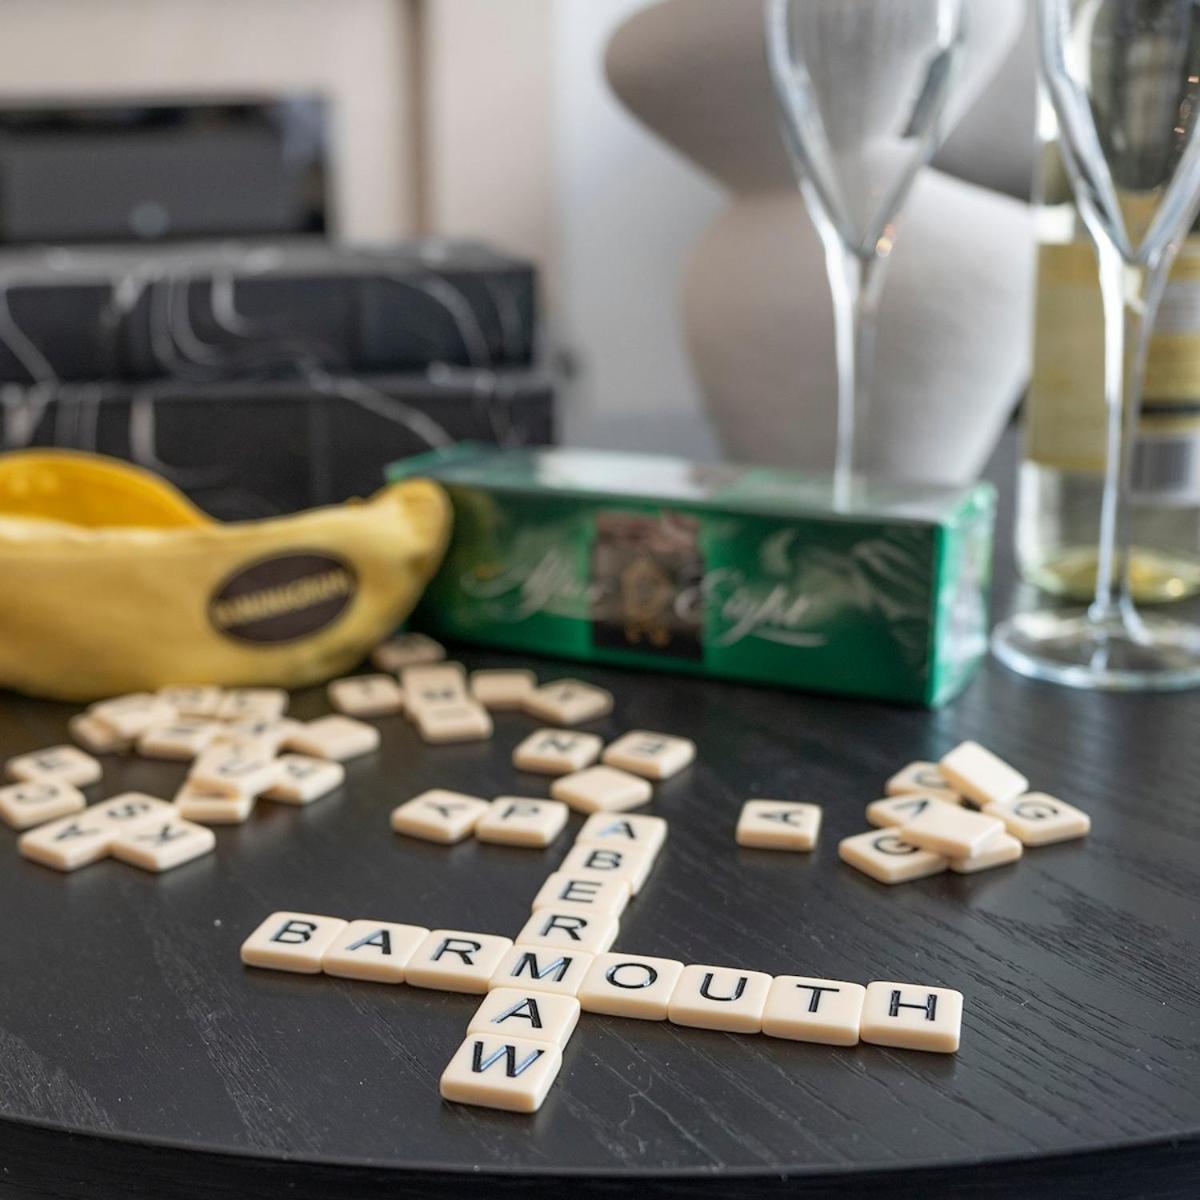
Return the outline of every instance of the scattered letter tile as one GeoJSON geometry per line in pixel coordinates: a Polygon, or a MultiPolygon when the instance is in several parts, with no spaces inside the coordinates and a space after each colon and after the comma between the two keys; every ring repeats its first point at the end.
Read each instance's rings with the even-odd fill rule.
{"type": "Polygon", "coordinates": [[[247,753],[256,753],[270,757],[275,756],[291,736],[302,728],[302,722],[287,717],[275,718],[248,718],[219,725],[209,744],[210,748],[223,747],[235,747],[247,753]]]}
{"type": "Polygon", "coordinates": [[[637,896],[649,874],[655,859],[655,854],[648,849],[629,845],[596,845],[589,843],[576,843],[559,864],[558,871],[593,878],[610,878],[614,875],[621,875],[628,881],[632,894],[637,896]]]}
{"type": "Polygon", "coordinates": [[[951,871],[961,874],[969,874],[1014,862],[1023,855],[1023,846],[1021,841],[1004,830],[991,838],[974,854],[967,858],[950,858],[948,864],[951,871]]]}
{"type": "Polygon", "coordinates": [[[394,678],[390,675],[374,674],[339,679],[330,682],[326,688],[331,706],[339,712],[352,717],[374,717],[401,712],[404,707],[404,695],[394,678]]]}
{"type": "Polygon", "coordinates": [[[396,636],[380,644],[372,651],[371,662],[378,670],[396,673],[410,666],[438,662],[445,658],[445,650],[438,642],[420,633],[405,633],[396,636]]]}
{"type": "Polygon", "coordinates": [[[189,773],[190,780],[214,792],[224,790],[230,797],[245,794],[254,796],[264,791],[274,783],[278,775],[277,759],[252,747],[218,746],[203,752],[195,761],[189,773]]]}
{"type": "Polygon", "coordinates": [[[343,715],[333,715],[310,721],[289,736],[286,743],[290,749],[309,756],[344,761],[369,753],[380,745],[380,732],[373,726],[343,715]]]}
{"type": "Polygon", "coordinates": [[[516,1037],[564,1048],[575,1029],[581,1009],[579,1000],[572,996],[506,987],[490,990],[467,1026],[468,1034],[486,1034],[501,1038],[516,1037]]]}
{"type": "Polygon", "coordinates": [[[113,840],[109,853],[118,859],[148,871],[161,872],[183,864],[212,851],[215,845],[215,837],[211,829],[178,817],[168,817],[140,822],[113,840]]]}
{"type": "Polygon", "coordinates": [[[595,813],[588,817],[576,838],[576,844],[590,844],[599,846],[634,847],[646,850],[652,855],[656,855],[664,843],[667,833],[667,821],[660,817],[648,815],[595,813]]]}
{"type": "Polygon", "coordinates": [[[534,1113],[542,1104],[561,1067],[563,1054],[557,1047],[544,1042],[471,1034],[462,1044],[443,1072],[440,1083],[441,1096],[449,1101],[522,1113],[534,1113]]]}
{"type": "Polygon", "coordinates": [[[552,724],[570,726],[600,718],[611,712],[613,705],[612,693],[579,680],[564,679],[545,684],[533,691],[524,702],[524,710],[536,719],[552,724]]]}
{"type": "Polygon", "coordinates": [[[838,854],[843,861],[881,883],[892,884],[907,882],[943,872],[947,867],[947,860],[942,856],[904,841],[895,829],[875,830],[845,838],[839,843],[838,854]]]}
{"type": "Polygon", "coordinates": [[[488,990],[490,981],[506,953],[513,945],[512,939],[495,935],[449,930],[432,930],[413,953],[406,970],[406,982],[413,986],[439,990],[482,994],[488,990]]]}
{"type": "Polygon", "coordinates": [[[685,738],[643,730],[635,730],[625,734],[605,748],[601,760],[606,764],[655,781],[667,779],[681,771],[694,760],[696,749],[695,742],[685,738]]]}
{"type": "Polygon", "coordinates": [[[176,719],[177,713],[173,706],[160,697],[147,693],[134,693],[97,703],[87,708],[87,713],[110,729],[115,736],[131,741],[153,726],[168,723],[176,719]]]}
{"type": "Polygon", "coordinates": [[[903,793],[877,800],[868,805],[866,809],[866,817],[869,823],[877,827],[899,827],[921,814],[932,805],[948,803],[957,806],[957,799],[947,792],[931,792],[923,793],[912,792],[903,793]]]}
{"type": "Polygon", "coordinates": [[[793,1040],[843,1046],[855,1045],[859,1040],[861,1017],[866,989],[858,983],[786,975],[776,977],[771,984],[763,1014],[762,1032],[770,1036],[793,1040]]]}
{"type": "Polygon", "coordinates": [[[1042,793],[1027,793],[1006,802],[996,802],[985,806],[984,814],[1001,820],[1009,832],[1027,846],[1034,847],[1085,836],[1090,830],[1090,818],[1086,813],[1052,796],[1042,793]]]}
{"type": "Polygon", "coordinates": [[[394,809],[391,815],[391,827],[396,832],[424,840],[445,844],[457,843],[471,834],[479,820],[491,807],[488,801],[472,796],[443,789],[430,789],[394,809]]]}
{"type": "Polygon", "coordinates": [[[459,662],[441,662],[436,664],[412,666],[402,669],[401,678],[406,708],[410,716],[416,719],[422,710],[432,707],[447,706],[455,707],[472,702],[467,690],[465,670],[459,662]]]}
{"type": "Polygon", "coordinates": [[[213,787],[188,778],[175,796],[174,803],[180,815],[186,820],[206,825],[245,823],[255,807],[255,796],[246,792],[232,792],[226,787],[213,787]]]}
{"type": "Polygon", "coordinates": [[[114,753],[127,751],[132,744],[131,739],[122,736],[89,712],[82,712],[71,717],[68,722],[68,730],[71,736],[91,753],[114,753]]]}
{"type": "Polygon", "coordinates": [[[116,832],[110,823],[98,817],[94,812],[85,809],[82,813],[73,814],[25,832],[18,840],[18,852],[28,859],[64,872],[77,869],[107,856],[116,832]]]}
{"type": "Polygon", "coordinates": [[[596,735],[584,732],[544,728],[537,730],[518,745],[513,751],[513,765],[521,770],[548,775],[563,775],[579,771],[595,762],[603,746],[603,740],[596,735]]]}
{"type": "Polygon", "coordinates": [[[628,880],[620,875],[609,879],[578,876],[559,871],[549,876],[535,897],[532,907],[534,911],[548,906],[564,912],[605,913],[618,918],[627,906],[631,894],[628,880]]]}
{"type": "Polygon", "coordinates": [[[69,744],[64,744],[17,756],[8,761],[6,769],[9,778],[19,781],[53,781],[65,783],[77,788],[91,785],[101,778],[102,768],[97,760],[77,747],[69,744]]]}
{"type": "Polygon", "coordinates": [[[72,785],[51,780],[34,780],[26,782],[20,782],[0,788],[0,817],[11,827],[18,830],[30,828],[84,809],[87,804],[84,795],[72,785]]]}
{"type": "Polygon", "coordinates": [[[214,721],[189,718],[181,718],[176,721],[149,729],[138,738],[136,744],[138,753],[145,757],[160,759],[187,761],[193,759],[208,746],[220,728],[214,721]]]}
{"type": "Polygon", "coordinates": [[[138,792],[131,791],[119,794],[101,803],[91,806],[87,811],[87,816],[97,818],[111,827],[126,827],[151,816],[169,817],[172,812],[171,805],[160,799],[138,792]]]}
{"type": "Polygon", "coordinates": [[[989,803],[1009,800],[1027,791],[1029,782],[1022,774],[976,742],[966,740],[942,758],[938,765],[941,774],[955,791],[980,807],[989,803]]]}
{"type": "Polygon", "coordinates": [[[648,1020],[667,1020],[670,999],[685,968],[682,962],[663,958],[615,953],[604,953],[595,958],[578,992],[583,1011],[648,1020]]]}
{"type": "Polygon", "coordinates": [[[890,982],[872,982],[867,986],[860,1029],[862,1041],[876,1045],[948,1053],[954,1053],[959,1047],[963,1001],[963,995],[956,990],[890,982]]]}
{"type": "Polygon", "coordinates": [[[220,720],[231,721],[246,719],[258,719],[267,720],[281,718],[287,709],[289,700],[287,690],[276,688],[236,688],[225,692],[218,710],[220,720]]]}
{"type": "Polygon", "coordinates": [[[512,796],[501,796],[496,799],[476,823],[474,831],[476,838],[485,842],[517,846],[539,848],[547,846],[555,840],[567,823],[569,811],[566,805],[556,801],[512,796]]]}
{"type": "Polygon", "coordinates": [[[592,954],[581,951],[562,951],[543,946],[535,946],[517,943],[506,952],[489,982],[489,988],[518,987],[541,993],[576,995],[594,958],[592,954]]]}
{"type": "Polygon", "coordinates": [[[343,783],[346,769],[338,762],[295,754],[286,754],[276,760],[276,779],[262,794],[266,799],[297,805],[305,805],[325,796],[343,783]]]}
{"type": "Polygon", "coordinates": [[[214,686],[202,685],[184,685],[160,688],[157,696],[173,708],[178,717],[189,719],[213,719],[217,717],[224,694],[223,689],[214,686]]]}
{"type": "Polygon", "coordinates": [[[648,803],[653,795],[652,786],[647,780],[610,766],[593,766],[557,779],[550,785],[551,796],[567,803],[575,810],[587,813],[624,811],[648,803]]]}
{"type": "Polygon", "coordinates": [[[822,811],[819,806],[807,803],[754,799],[744,803],[736,829],[737,844],[747,847],[791,851],[809,851],[815,846],[821,822],[822,811]]]}
{"type": "Polygon", "coordinates": [[[397,984],[404,982],[406,965],[430,931],[424,927],[361,919],[352,921],[340,931],[322,956],[321,968],[324,973],[333,976],[397,984]]]}
{"type": "Polygon", "coordinates": [[[672,1024],[745,1033],[759,1033],[762,1027],[762,1016],[772,979],[766,973],[695,964],[685,966],[670,1000],[668,1015],[672,1024]]]}
{"type": "Polygon", "coordinates": [[[952,803],[959,803],[961,799],[943,776],[936,763],[921,761],[915,761],[905,766],[888,780],[884,788],[885,796],[896,796],[908,793],[927,793],[938,794],[940,798],[952,803]]]}
{"type": "Polygon", "coordinates": [[[585,915],[552,908],[543,908],[535,911],[515,939],[519,944],[546,946],[561,950],[579,950],[594,954],[598,954],[608,950],[615,940],[619,928],[617,919],[605,913],[585,915]]]}
{"type": "Polygon", "coordinates": [[[282,911],[270,914],[241,946],[241,961],[247,965],[308,974],[319,974],[323,955],[348,923],[338,918],[302,913],[282,911]]]}
{"type": "Polygon", "coordinates": [[[990,839],[1003,831],[1003,823],[996,818],[958,806],[937,804],[926,809],[899,829],[898,834],[904,841],[948,858],[969,858],[981,849],[990,839]]]}
{"type": "Polygon", "coordinates": [[[492,736],[493,723],[487,709],[472,700],[453,704],[426,705],[415,711],[414,716],[419,734],[426,743],[443,744],[485,740],[492,736]]]}
{"type": "Polygon", "coordinates": [[[489,709],[500,710],[512,710],[521,709],[526,699],[536,687],[536,677],[533,671],[521,669],[477,670],[470,675],[471,694],[476,701],[489,709]]]}

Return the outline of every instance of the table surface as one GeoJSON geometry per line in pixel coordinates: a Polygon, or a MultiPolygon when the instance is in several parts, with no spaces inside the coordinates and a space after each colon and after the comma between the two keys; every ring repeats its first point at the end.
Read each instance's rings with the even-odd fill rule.
{"type": "MultiPolygon", "coordinates": [[[[941,1186],[958,1195],[1196,1195],[1200,1173],[1200,807],[1197,791],[1199,696],[1095,696],[1023,681],[989,661],[961,699],[939,712],[538,661],[541,678],[577,673],[615,692],[615,714],[587,727],[610,737],[632,726],[668,730],[697,740],[698,762],[658,789],[650,810],[670,820],[670,835],[651,880],[623,917],[618,948],[690,961],[854,980],[890,979],[954,987],[966,994],[962,1048],[956,1056],[810,1045],[585,1014],[545,1107],[531,1118],[442,1103],[437,1077],[463,1035],[478,997],[242,968],[238,945],[268,912],[282,908],[512,935],[525,921],[531,896],[567,850],[580,818],[545,852],[467,842],[449,849],[392,835],[389,809],[427,787],[543,796],[547,781],[514,771],[510,749],[534,724],[520,715],[499,715],[491,743],[427,748],[400,717],[381,719],[382,750],[349,765],[345,787],[307,810],[263,802],[247,825],[217,830],[217,852],[157,878],[109,860],[65,876],[17,858],[12,832],[0,831],[8,866],[0,872],[0,1194],[151,1196],[209,1194],[321,1196],[452,1195],[670,1194],[927,1196],[941,1186]],[[837,861],[836,841],[866,827],[862,810],[903,762],[933,758],[972,736],[1026,771],[1035,786],[1084,807],[1094,819],[1089,839],[1034,850],[1010,867],[886,888],[837,861]],[[798,855],[739,849],[732,830],[741,802],[756,795],[821,803],[825,825],[815,853],[798,855]]],[[[62,740],[70,707],[7,698],[0,702],[0,754],[13,754],[62,740]]],[[[172,796],[183,767],[109,756],[94,798],[130,788],[172,796]]],[[[310,718],[327,710],[321,691],[296,694],[293,715],[310,718]]],[[[513,659],[463,648],[467,666],[495,666],[513,659]]],[[[1002,531],[998,571],[1004,596],[1012,576],[1002,531]]]]}

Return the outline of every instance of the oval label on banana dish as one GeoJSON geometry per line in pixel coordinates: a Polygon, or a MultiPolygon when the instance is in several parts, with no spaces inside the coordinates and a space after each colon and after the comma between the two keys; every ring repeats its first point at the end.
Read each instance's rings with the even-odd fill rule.
{"type": "Polygon", "coordinates": [[[259,559],[231,573],[214,592],[208,604],[208,618],[217,631],[239,641],[263,644],[291,642],[316,633],[333,623],[353,601],[359,582],[351,564],[326,552],[296,551],[259,559]]]}

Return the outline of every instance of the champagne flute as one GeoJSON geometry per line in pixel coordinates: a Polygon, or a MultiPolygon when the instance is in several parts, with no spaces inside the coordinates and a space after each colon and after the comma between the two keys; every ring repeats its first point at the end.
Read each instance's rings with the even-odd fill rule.
{"type": "Polygon", "coordinates": [[[1200,685],[1200,626],[1136,611],[1130,590],[1130,493],[1132,450],[1138,422],[1146,356],[1156,312],[1176,253],[1200,209],[1200,0],[1039,0],[1038,27],[1043,76],[1060,125],[1065,164],[1081,215],[1097,250],[1105,329],[1106,466],[1101,507],[1095,597],[1085,614],[1045,610],[1018,614],[993,631],[993,651],[1002,662],[1023,674],[1071,686],[1112,690],[1158,690],[1200,685]]]}
{"type": "Polygon", "coordinates": [[[946,107],[963,51],[963,0],[765,0],[767,60],[781,119],[781,129],[807,207],[822,241],[833,302],[837,375],[837,413],[833,500],[839,509],[849,506],[868,391],[875,321],[885,264],[895,238],[894,221],[920,166],[929,159],[944,135],[946,107]]]}

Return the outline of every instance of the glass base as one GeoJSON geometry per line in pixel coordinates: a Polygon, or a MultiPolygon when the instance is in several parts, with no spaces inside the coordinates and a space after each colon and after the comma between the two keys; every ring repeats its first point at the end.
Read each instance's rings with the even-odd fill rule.
{"type": "Polygon", "coordinates": [[[1200,627],[1157,615],[1143,616],[1132,614],[1126,620],[1098,624],[1082,613],[1036,611],[1018,614],[997,626],[992,635],[992,651],[1003,664],[1022,675],[1071,687],[1115,691],[1174,690],[1200,686],[1200,627]]]}

